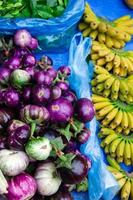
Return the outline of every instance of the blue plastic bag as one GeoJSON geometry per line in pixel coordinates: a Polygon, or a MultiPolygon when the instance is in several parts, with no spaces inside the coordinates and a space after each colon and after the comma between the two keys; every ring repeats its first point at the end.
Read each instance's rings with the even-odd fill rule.
{"type": "MultiPolygon", "coordinates": [[[[81,146],[81,152],[87,156],[92,160],[92,167],[89,172],[88,176],[89,180],[89,190],[88,199],[93,200],[98,200],[102,198],[102,199],[107,200],[112,200],[120,188],[112,175],[106,168],[100,148],[96,134],[98,128],[97,123],[95,117],[91,122],[87,124],[91,131],[91,136],[86,144],[82,145],[81,146]]],[[[85,97],[90,98],[91,94],[91,91],[89,87],[91,79],[93,75],[93,66],[91,63],[88,68],[88,64],[86,63],[86,59],[89,53],[90,53],[91,41],[89,38],[85,38],[83,41],[83,37],[79,34],[77,34],[72,40],[69,53],[69,65],[72,69],[72,73],[69,79],[71,88],[75,91],[78,97],[78,98],[85,97]]],[[[81,200],[84,200],[84,198],[81,198],[81,200]]],[[[78,197],[75,199],[79,200],[78,197]]]]}
{"type": "Polygon", "coordinates": [[[14,19],[10,19],[0,18],[0,35],[11,35],[18,29],[27,29],[33,36],[38,37],[39,41],[40,49],[44,52],[46,48],[47,52],[52,50],[53,52],[53,49],[58,52],[64,50],[68,49],[71,40],[74,34],[75,34],[77,22],[79,21],[83,13],[84,9],[84,0],[77,1],[73,0],[70,0],[66,9],[63,15],[59,17],[48,19],[50,20],[45,20],[37,18],[29,18],[17,19],[19,18],[14,19]]]}

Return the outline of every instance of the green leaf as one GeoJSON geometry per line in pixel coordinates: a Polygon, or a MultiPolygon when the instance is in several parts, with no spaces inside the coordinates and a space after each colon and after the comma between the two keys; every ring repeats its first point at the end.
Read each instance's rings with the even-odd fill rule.
{"type": "Polygon", "coordinates": [[[59,157],[56,161],[57,168],[65,167],[66,168],[71,169],[72,167],[72,162],[76,155],[75,155],[71,153],[67,154],[66,154],[59,157]]]}
{"type": "Polygon", "coordinates": [[[69,0],[64,0],[64,6],[67,7],[68,1],[69,0]]]}
{"type": "Polygon", "coordinates": [[[64,6],[64,4],[63,0],[58,0],[58,2],[60,6],[64,6]]]}
{"type": "Polygon", "coordinates": [[[26,9],[23,9],[21,13],[23,16],[24,17],[30,17],[31,16],[30,9],[28,8],[24,8],[26,9]]]}
{"type": "Polygon", "coordinates": [[[83,130],[84,126],[84,124],[82,122],[75,118],[74,117],[71,123],[71,129],[73,129],[74,135],[75,139],[79,133],[83,130]]]}
{"type": "Polygon", "coordinates": [[[62,138],[60,137],[58,137],[56,138],[51,141],[51,145],[54,146],[55,149],[59,151],[59,150],[63,150],[66,145],[64,144],[62,138]]]}
{"type": "Polygon", "coordinates": [[[56,6],[58,7],[55,7],[55,9],[53,9],[53,13],[55,17],[62,15],[64,11],[64,7],[60,6],[56,6]]]}
{"type": "Polygon", "coordinates": [[[86,177],[83,181],[76,185],[76,188],[77,192],[86,192],[88,189],[88,179],[86,177]]]}
{"type": "Polygon", "coordinates": [[[73,134],[70,130],[70,124],[69,124],[65,127],[67,128],[57,128],[56,130],[61,134],[65,136],[68,141],[70,141],[70,140],[73,135],[73,134]]]}
{"type": "Polygon", "coordinates": [[[48,7],[53,7],[57,6],[57,0],[46,0],[46,5],[50,6],[48,7]]]}

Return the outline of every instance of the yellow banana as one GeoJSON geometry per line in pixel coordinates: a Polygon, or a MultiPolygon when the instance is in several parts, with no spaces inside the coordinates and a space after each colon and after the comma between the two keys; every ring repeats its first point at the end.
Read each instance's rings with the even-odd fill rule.
{"type": "Polygon", "coordinates": [[[111,122],[109,126],[111,129],[115,129],[116,128],[116,124],[113,123],[115,122],[111,122]]]}
{"type": "Polygon", "coordinates": [[[118,157],[116,158],[118,163],[124,162],[123,161],[123,157],[118,157]]]}
{"type": "Polygon", "coordinates": [[[133,19],[128,19],[130,20],[127,20],[123,22],[124,21],[119,22],[119,27],[121,24],[121,26],[125,25],[123,26],[133,26],[133,19]]]}
{"type": "Polygon", "coordinates": [[[97,61],[97,65],[100,65],[101,66],[106,64],[106,59],[104,58],[99,58],[97,61]]]}
{"type": "Polygon", "coordinates": [[[121,126],[117,126],[117,124],[114,122],[114,124],[116,124],[117,128],[116,126],[115,132],[116,130],[116,133],[121,133],[122,131],[122,127],[121,126]]]}
{"type": "Polygon", "coordinates": [[[120,179],[119,178],[118,183],[120,187],[120,189],[123,187],[126,182],[126,177],[124,177],[120,179]]]}
{"type": "Polygon", "coordinates": [[[111,76],[108,74],[99,74],[101,75],[96,76],[96,80],[98,84],[99,83],[103,82],[109,78],[111,76]]]}
{"type": "Polygon", "coordinates": [[[90,28],[94,30],[96,30],[98,28],[99,22],[100,21],[95,20],[91,22],[90,23],[90,28]]]}
{"type": "Polygon", "coordinates": [[[86,1],[85,8],[85,14],[89,14],[90,18],[94,18],[95,20],[96,16],[90,7],[90,6],[86,1]]]}
{"type": "Polygon", "coordinates": [[[124,129],[127,129],[128,127],[128,117],[126,112],[124,111],[123,110],[123,115],[121,123],[121,127],[124,129]]]}
{"type": "Polygon", "coordinates": [[[128,179],[122,188],[121,193],[121,200],[128,200],[130,195],[131,187],[131,183],[129,179],[128,179]]]}
{"type": "Polygon", "coordinates": [[[117,77],[120,73],[121,69],[120,65],[119,67],[115,67],[115,65],[113,69],[113,74],[117,75],[117,77]]]}
{"type": "Polygon", "coordinates": [[[111,99],[114,101],[118,99],[118,93],[111,93],[111,99]]]}
{"type": "Polygon", "coordinates": [[[96,52],[95,54],[91,54],[91,59],[95,61],[99,59],[99,56],[96,52]]]}
{"type": "Polygon", "coordinates": [[[100,110],[97,114],[98,116],[103,117],[113,109],[114,109],[114,107],[111,103],[111,105],[107,106],[100,110]]]}
{"type": "Polygon", "coordinates": [[[112,70],[113,66],[113,62],[108,62],[105,67],[108,71],[112,70]]]}
{"type": "Polygon", "coordinates": [[[98,31],[97,30],[93,30],[91,31],[89,36],[94,40],[95,40],[98,34],[98,31]]]}
{"type": "Polygon", "coordinates": [[[112,173],[115,178],[115,179],[119,180],[120,179],[125,178],[125,174],[121,172],[117,171],[114,170],[112,173]]]}
{"type": "MultiPolygon", "coordinates": [[[[121,44],[120,40],[113,38],[112,37],[113,46],[114,48],[119,49],[121,48],[121,44]]],[[[118,35],[119,35],[119,34],[118,33],[118,35]]]]}
{"type": "Polygon", "coordinates": [[[131,154],[131,160],[133,166],[133,141],[130,141],[131,154]]]}
{"type": "Polygon", "coordinates": [[[86,29],[87,27],[88,29],[88,24],[86,24],[82,22],[83,23],[80,23],[78,27],[80,31],[82,31],[86,29]]]}
{"type": "Polygon", "coordinates": [[[108,97],[110,94],[111,90],[109,89],[105,89],[103,92],[103,96],[106,97],[108,97]]]}
{"type": "Polygon", "coordinates": [[[99,102],[94,104],[95,110],[99,110],[105,107],[106,106],[110,105],[110,102],[99,102]]]}
{"type": "Polygon", "coordinates": [[[104,140],[104,144],[107,145],[109,145],[111,142],[117,138],[118,138],[118,135],[116,134],[110,134],[112,135],[108,135],[104,140]]]}
{"type": "Polygon", "coordinates": [[[105,98],[101,96],[94,94],[93,93],[92,98],[93,103],[102,102],[108,102],[110,100],[107,98],[105,98]]]}
{"type": "Polygon", "coordinates": [[[111,37],[116,37],[116,32],[115,28],[109,25],[107,25],[107,33],[105,34],[107,34],[111,37]]]}
{"type": "Polygon", "coordinates": [[[94,70],[96,74],[109,74],[107,70],[97,65],[96,64],[94,70]]]}
{"type": "Polygon", "coordinates": [[[110,52],[112,53],[109,53],[106,57],[106,62],[112,62],[110,61],[114,60],[115,55],[113,54],[115,53],[110,52]]]}
{"type": "Polygon", "coordinates": [[[122,95],[127,95],[128,94],[128,90],[129,90],[127,85],[125,81],[123,80],[121,80],[120,87],[120,91],[122,95]]]}
{"type": "Polygon", "coordinates": [[[91,82],[91,86],[96,86],[97,84],[97,82],[94,78],[91,82]]]}
{"type": "Polygon", "coordinates": [[[105,119],[110,122],[112,121],[118,112],[118,108],[115,108],[109,112],[106,116],[105,119]]]}
{"type": "Polygon", "coordinates": [[[106,39],[106,37],[104,33],[99,33],[98,36],[98,41],[101,43],[105,43],[106,39]]]}
{"type": "Polygon", "coordinates": [[[130,144],[127,140],[125,143],[124,152],[124,160],[129,159],[131,159],[131,149],[130,144]]]}
{"type": "Polygon", "coordinates": [[[113,121],[118,127],[121,123],[123,115],[123,112],[120,110],[119,110],[116,115],[113,121]]]}
{"type": "Polygon", "coordinates": [[[110,52],[110,50],[108,49],[102,49],[104,50],[101,49],[98,53],[100,57],[103,57],[109,54],[110,52]]]}
{"type": "Polygon", "coordinates": [[[104,118],[101,122],[102,125],[107,127],[107,126],[110,122],[105,119],[104,118]]]}
{"type": "Polygon", "coordinates": [[[121,61],[120,56],[116,54],[113,61],[115,66],[118,67],[120,66],[121,61]]]}
{"type": "Polygon", "coordinates": [[[115,159],[108,155],[107,158],[107,160],[111,167],[113,167],[115,171],[118,170],[120,171],[121,169],[120,165],[118,163],[115,159]]]}
{"type": "Polygon", "coordinates": [[[102,92],[104,89],[104,83],[99,83],[96,87],[96,89],[98,92],[102,92]]]}
{"type": "Polygon", "coordinates": [[[121,56],[120,59],[121,57],[121,66],[126,69],[128,69],[128,63],[126,57],[121,56]]]}
{"type": "Polygon", "coordinates": [[[101,46],[98,44],[100,43],[96,44],[95,44],[93,40],[92,50],[96,52],[99,52],[101,50],[101,46]]]}
{"type": "Polygon", "coordinates": [[[107,24],[104,22],[100,22],[98,27],[98,31],[101,33],[106,33],[108,28],[107,29],[107,24]]]}
{"type": "Polygon", "coordinates": [[[120,93],[119,94],[119,99],[122,101],[126,101],[125,95],[124,95],[120,93]]]}
{"type": "Polygon", "coordinates": [[[131,189],[130,194],[131,200],[133,200],[133,179],[131,179],[131,189]]]}
{"type": "Polygon", "coordinates": [[[101,129],[101,133],[106,136],[107,135],[114,134],[116,133],[112,130],[108,128],[102,127],[101,129]]]}
{"type": "Polygon", "coordinates": [[[110,144],[109,149],[110,153],[115,153],[117,148],[118,144],[121,142],[122,138],[118,138],[120,137],[117,138],[110,144]]]}
{"type": "Polygon", "coordinates": [[[84,30],[82,33],[83,37],[85,37],[89,36],[89,35],[91,31],[90,27],[89,27],[85,29],[84,30]]]}
{"type": "Polygon", "coordinates": [[[130,132],[130,128],[126,128],[128,129],[123,129],[123,133],[124,135],[128,135],[130,132]]]}
{"type": "Polygon", "coordinates": [[[104,84],[105,89],[110,89],[112,85],[115,80],[116,79],[112,76],[106,80],[104,84]]]}
{"type": "Polygon", "coordinates": [[[127,112],[128,120],[128,126],[132,131],[133,129],[133,114],[129,112],[127,112]]]}
{"type": "Polygon", "coordinates": [[[120,84],[120,80],[119,79],[115,79],[115,80],[112,85],[111,89],[112,93],[117,94],[119,92],[120,84]]]}
{"type": "Polygon", "coordinates": [[[116,151],[117,157],[123,157],[125,144],[125,140],[122,140],[119,144],[116,151]]]}
{"type": "Polygon", "coordinates": [[[106,146],[105,146],[104,150],[107,155],[109,152],[109,145],[108,145],[106,146]]]}
{"type": "Polygon", "coordinates": [[[105,43],[108,48],[112,48],[113,46],[113,42],[111,38],[112,37],[110,37],[107,35],[106,34],[106,39],[105,43]]]}
{"type": "Polygon", "coordinates": [[[125,21],[130,19],[132,17],[130,15],[127,15],[123,16],[119,18],[112,22],[116,23],[114,24],[118,24],[122,21],[125,21]]]}

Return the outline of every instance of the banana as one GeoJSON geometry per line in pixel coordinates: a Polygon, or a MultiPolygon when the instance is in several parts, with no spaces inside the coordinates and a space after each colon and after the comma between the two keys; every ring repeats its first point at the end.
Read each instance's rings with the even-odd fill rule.
{"type": "Polygon", "coordinates": [[[97,82],[94,78],[91,82],[91,86],[96,86],[97,84],[97,82]]]}
{"type": "Polygon", "coordinates": [[[101,49],[98,53],[98,54],[100,57],[104,57],[110,53],[110,50],[106,49],[101,49]]]}
{"type": "Polygon", "coordinates": [[[107,155],[109,152],[109,145],[108,145],[106,146],[105,146],[104,150],[107,155]]]}
{"type": "Polygon", "coordinates": [[[105,67],[108,71],[112,70],[113,66],[113,62],[108,62],[105,67]]]}
{"type": "Polygon", "coordinates": [[[123,26],[133,26],[133,19],[129,19],[129,20],[122,22],[124,21],[119,22],[119,27],[121,24],[121,26],[125,25],[123,26]]]}
{"type": "Polygon", "coordinates": [[[120,93],[119,94],[119,99],[122,101],[126,101],[125,95],[124,95],[120,93]]]}
{"type": "Polygon", "coordinates": [[[108,74],[99,74],[101,75],[96,76],[96,80],[98,84],[99,83],[103,82],[109,78],[111,76],[108,74]]]}
{"type": "Polygon", "coordinates": [[[121,178],[126,178],[124,173],[117,171],[114,170],[112,173],[116,180],[123,179],[121,178]]]}
{"type": "Polygon", "coordinates": [[[117,148],[116,153],[118,158],[121,157],[123,157],[125,144],[125,140],[122,140],[119,144],[117,148]]]}
{"type": "Polygon", "coordinates": [[[113,134],[109,135],[103,140],[105,145],[109,145],[111,142],[117,138],[118,138],[118,135],[116,134],[113,134]]]}
{"type": "Polygon", "coordinates": [[[128,179],[122,188],[121,193],[121,200],[128,200],[130,195],[131,187],[131,183],[129,179],[128,179]]]}
{"type": "Polygon", "coordinates": [[[128,135],[130,132],[130,128],[126,128],[128,129],[124,129],[123,132],[124,135],[128,135]]]}
{"type": "Polygon", "coordinates": [[[122,67],[116,67],[114,66],[113,70],[113,74],[118,76],[120,74],[121,68],[122,67]]]}
{"type": "Polygon", "coordinates": [[[116,128],[116,124],[113,123],[115,122],[111,122],[109,126],[111,129],[115,129],[116,128]]]}
{"type": "MultiPolygon", "coordinates": [[[[115,130],[117,134],[118,133],[121,133],[122,131],[122,127],[120,126],[115,125],[117,126],[115,130]]],[[[114,121],[114,123],[115,123],[115,122],[114,121]]]]}
{"type": "Polygon", "coordinates": [[[112,121],[118,112],[118,108],[115,108],[112,110],[106,115],[105,120],[109,121],[110,123],[112,121]]]}
{"type": "Polygon", "coordinates": [[[113,94],[117,94],[119,91],[120,86],[120,82],[119,79],[115,79],[115,80],[112,85],[111,90],[113,94]]]}
{"type": "Polygon", "coordinates": [[[110,102],[99,102],[94,104],[95,110],[99,110],[105,107],[106,106],[110,105],[110,102]]]}
{"type": "Polygon", "coordinates": [[[123,115],[121,123],[121,127],[124,129],[127,129],[128,127],[128,117],[126,112],[124,111],[123,110],[123,115]]]}
{"type": "Polygon", "coordinates": [[[120,172],[121,168],[119,164],[118,164],[114,158],[111,158],[108,154],[107,159],[108,162],[111,166],[112,167],[116,170],[119,170],[120,172]]]}
{"type": "Polygon", "coordinates": [[[116,138],[116,140],[115,140],[110,144],[109,149],[110,154],[111,153],[115,153],[118,145],[122,140],[122,138],[118,138],[120,137],[116,138]]]}
{"type": "Polygon", "coordinates": [[[96,30],[98,28],[99,22],[100,21],[95,20],[91,22],[90,23],[90,27],[92,30],[96,30]]]}
{"type": "Polygon", "coordinates": [[[99,92],[102,92],[104,89],[104,83],[101,83],[96,86],[96,90],[99,92]]]}
{"type": "Polygon", "coordinates": [[[126,77],[127,75],[127,69],[123,68],[121,68],[119,74],[120,77],[126,77]]]}
{"type": "Polygon", "coordinates": [[[105,43],[108,48],[112,48],[113,46],[113,42],[111,38],[111,36],[110,38],[107,34],[106,37],[105,43]]]}
{"type": "Polygon", "coordinates": [[[107,24],[104,22],[100,22],[98,27],[98,31],[101,33],[106,33],[108,28],[107,29],[107,24]]]}
{"type": "Polygon", "coordinates": [[[89,13],[85,14],[84,13],[83,20],[84,22],[88,24],[97,19],[95,18],[97,17],[90,17],[89,13]]]}
{"type": "Polygon", "coordinates": [[[102,127],[101,130],[102,135],[106,136],[111,134],[115,134],[116,133],[112,130],[108,128],[102,127]]]}
{"type": "Polygon", "coordinates": [[[108,97],[110,95],[111,91],[112,90],[106,89],[103,91],[103,96],[106,97],[108,97]]]}
{"type": "Polygon", "coordinates": [[[93,53],[92,55],[91,53],[91,58],[94,62],[95,61],[99,59],[99,55],[97,53],[93,53]]]}
{"type": "Polygon", "coordinates": [[[107,70],[97,65],[96,64],[94,70],[96,74],[109,74],[107,70]]]}
{"type": "Polygon", "coordinates": [[[93,93],[92,98],[93,103],[102,102],[109,102],[109,99],[107,98],[105,98],[101,96],[94,94],[93,93]]]}
{"type": "Polygon", "coordinates": [[[124,152],[124,160],[132,159],[131,158],[131,149],[130,144],[127,140],[125,143],[124,152]]]}
{"type": "Polygon", "coordinates": [[[119,126],[121,123],[123,116],[123,112],[120,110],[119,110],[116,115],[113,121],[114,123],[115,124],[117,125],[115,126],[119,126]]]}
{"type": "Polygon", "coordinates": [[[128,126],[130,130],[133,130],[133,115],[129,112],[127,112],[128,120],[128,126]]]}
{"type": "Polygon", "coordinates": [[[88,37],[91,31],[90,27],[89,27],[85,29],[84,29],[82,33],[83,37],[88,37]]]}
{"type": "MultiPolygon", "coordinates": [[[[114,38],[112,38],[113,46],[114,48],[119,49],[121,48],[121,44],[120,40],[118,40],[114,38]]],[[[119,34],[118,35],[119,37],[119,34]]]]}
{"type": "Polygon", "coordinates": [[[117,53],[114,58],[113,62],[115,66],[115,67],[119,67],[121,63],[121,60],[119,55],[118,57],[117,53]]]}
{"type": "Polygon", "coordinates": [[[107,126],[110,122],[105,119],[104,118],[101,122],[102,125],[107,127],[107,126]]]}
{"type": "Polygon", "coordinates": [[[116,158],[118,163],[122,163],[123,161],[123,157],[118,157],[116,158]]]}
{"type": "Polygon", "coordinates": [[[114,101],[118,99],[118,93],[114,94],[115,93],[111,93],[111,99],[114,101]]]}
{"type": "Polygon", "coordinates": [[[82,31],[86,29],[87,27],[88,29],[88,24],[86,24],[82,22],[83,23],[80,23],[78,27],[80,31],[82,31]]]}
{"type": "Polygon", "coordinates": [[[123,16],[119,18],[114,21],[115,24],[119,24],[122,20],[123,21],[127,20],[131,18],[130,15],[126,15],[124,16],[123,16]]]}
{"type": "Polygon", "coordinates": [[[129,141],[131,150],[131,160],[133,166],[133,141],[129,141]]]}
{"type": "Polygon", "coordinates": [[[110,52],[112,53],[109,53],[106,57],[105,55],[106,61],[106,62],[110,62],[113,61],[115,56],[114,53],[110,52]]]}
{"type": "Polygon", "coordinates": [[[95,19],[96,17],[96,16],[90,7],[90,6],[86,1],[85,8],[85,14],[89,14],[89,16],[91,19],[95,19]]]}
{"type": "Polygon", "coordinates": [[[116,79],[112,76],[106,80],[104,84],[105,89],[110,89],[112,85],[115,80],[116,79]]]}
{"type": "Polygon", "coordinates": [[[97,61],[97,65],[102,66],[106,64],[106,62],[105,58],[99,58],[97,61]]]}
{"type": "Polygon", "coordinates": [[[104,33],[99,33],[98,36],[98,41],[101,43],[105,43],[106,39],[106,37],[104,33]]]}
{"type": "Polygon", "coordinates": [[[120,179],[119,178],[118,183],[120,187],[120,189],[123,187],[126,182],[126,177],[124,177],[120,179]]]}
{"type": "Polygon", "coordinates": [[[116,37],[116,32],[115,28],[109,25],[107,25],[107,33],[105,34],[107,34],[111,37],[116,37]]]}
{"type": "Polygon", "coordinates": [[[114,106],[112,105],[111,105],[104,107],[104,108],[97,112],[97,114],[99,117],[103,117],[107,114],[113,109],[114,109],[114,106]]]}
{"type": "Polygon", "coordinates": [[[128,65],[126,57],[121,56],[120,58],[121,60],[121,64],[122,68],[128,69],[128,65]]]}
{"type": "Polygon", "coordinates": [[[127,95],[129,91],[128,87],[125,81],[123,80],[121,80],[120,87],[120,91],[122,95],[127,95]]]}
{"type": "Polygon", "coordinates": [[[100,45],[98,44],[100,43],[96,44],[95,44],[93,40],[92,50],[95,52],[98,52],[102,49],[100,45]]]}
{"type": "Polygon", "coordinates": [[[97,30],[93,30],[89,33],[91,34],[89,36],[93,39],[91,40],[95,40],[98,34],[98,31],[97,30]]]}
{"type": "Polygon", "coordinates": [[[131,200],[133,200],[133,179],[131,179],[131,189],[130,194],[131,200]]]}

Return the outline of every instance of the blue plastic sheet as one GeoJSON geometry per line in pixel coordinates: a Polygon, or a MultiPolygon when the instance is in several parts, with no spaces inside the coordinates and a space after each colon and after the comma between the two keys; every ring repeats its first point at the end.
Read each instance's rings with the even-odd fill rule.
{"type": "Polygon", "coordinates": [[[64,13],[61,17],[52,18],[48,20],[45,20],[37,18],[29,18],[17,19],[19,18],[14,19],[10,19],[0,18],[0,35],[3,34],[9,35],[14,33],[17,29],[22,29],[24,28],[28,30],[33,36],[38,37],[40,46],[40,50],[44,51],[47,50],[47,52],[52,50],[57,51],[68,50],[69,45],[72,38],[76,30],[76,26],[82,15],[84,10],[84,0],[77,1],[73,0],[69,0],[68,6],[67,7],[64,13]]]}
{"type": "MultiPolygon", "coordinates": [[[[102,198],[106,200],[112,200],[118,191],[119,187],[117,183],[113,177],[110,173],[106,168],[98,141],[96,134],[98,128],[97,123],[95,117],[91,122],[87,124],[91,131],[91,136],[86,144],[82,145],[81,146],[81,152],[83,153],[91,159],[92,163],[92,167],[89,172],[88,176],[89,180],[89,188],[88,199],[93,200],[98,200],[102,198]]],[[[69,65],[72,69],[72,73],[69,79],[71,88],[75,91],[78,97],[78,98],[85,97],[90,98],[91,95],[90,84],[89,84],[93,75],[93,66],[90,62],[90,66],[86,63],[86,59],[89,53],[90,53],[91,41],[89,38],[85,38],[83,41],[83,37],[79,34],[77,34],[72,40],[69,53],[69,65]]],[[[81,198],[81,200],[85,199],[81,198]]],[[[78,200],[78,196],[77,199],[78,200]]]]}

